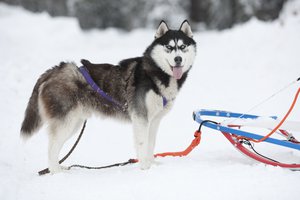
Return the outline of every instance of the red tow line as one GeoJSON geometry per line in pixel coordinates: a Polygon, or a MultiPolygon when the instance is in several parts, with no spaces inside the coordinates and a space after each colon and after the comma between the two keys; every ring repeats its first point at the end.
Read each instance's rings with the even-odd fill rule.
{"type": "MultiPolygon", "coordinates": [[[[194,134],[194,138],[191,143],[185,150],[176,152],[170,152],[158,153],[154,155],[155,159],[157,157],[164,157],[168,156],[179,157],[187,156],[194,148],[198,146],[201,140],[201,133],[198,129],[194,134]]],[[[138,159],[130,159],[131,163],[135,163],[138,162],[138,159]]]]}

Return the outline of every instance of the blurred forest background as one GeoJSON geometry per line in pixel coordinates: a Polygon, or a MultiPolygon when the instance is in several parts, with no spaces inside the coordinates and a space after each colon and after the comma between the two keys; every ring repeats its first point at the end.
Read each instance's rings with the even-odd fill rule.
{"type": "Polygon", "coordinates": [[[136,28],[151,28],[156,27],[159,22],[163,19],[167,21],[171,26],[176,25],[185,19],[189,20],[197,30],[215,29],[220,30],[230,28],[236,24],[245,22],[254,17],[264,21],[269,21],[277,19],[283,7],[287,0],[0,0],[2,2],[14,5],[19,5],[33,12],[41,12],[46,11],[52,16],[72,16],[77,18],[82,29],[102,28],[114,27],[129,31],[136,28]]]}

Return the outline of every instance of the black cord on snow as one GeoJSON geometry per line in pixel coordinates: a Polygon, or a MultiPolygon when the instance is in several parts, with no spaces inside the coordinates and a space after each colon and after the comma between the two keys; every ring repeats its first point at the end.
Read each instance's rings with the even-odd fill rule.
{"type": "Polygon", "coordinates": [[[114,164],[105,166],[95,167],[87,166],[83,165],[79,165],[77,164],[69,166],[68,169],[74,168],[78,168],[93,169],[91,170],[98,169],[102,169],[114,167],[123,166],[130,164],[136,163],[138,161],[135,159],[129,159],[129,160],[125,162],[119,163],[114,164]]]}

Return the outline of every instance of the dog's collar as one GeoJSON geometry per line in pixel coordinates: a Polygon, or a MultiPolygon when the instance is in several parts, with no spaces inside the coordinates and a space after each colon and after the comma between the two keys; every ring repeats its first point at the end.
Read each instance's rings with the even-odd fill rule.
{"type": "MultiPolygon", "coordinates": [[[[88,70],[87,70],[85,66],[81,66],[80,68],[79,66],[79,70],[85,79],[87,83],[91,86],[94,91],[95,91],[102,97],[113,104],[113,105],[122,110],[125,111],[127,110],[128,106],[127,104],[122,105],[121,103],[117,101],[102,90],[95,82],[90,75],[88,70]]],[[[168,100],[163,96],[162,95],[163,107],[164,107],[168,104],[168,100]]]]}

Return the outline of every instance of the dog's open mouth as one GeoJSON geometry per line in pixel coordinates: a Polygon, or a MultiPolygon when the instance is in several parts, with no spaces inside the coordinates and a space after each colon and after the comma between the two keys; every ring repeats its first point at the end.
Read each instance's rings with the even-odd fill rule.
{"type": "Polygon", "coordinates": [[[171,69],[172,67],[173,77],[178,80],[181,79],[181,78],[183,74],[183,70],[182,72],[183,66],[172,66],[171,69]]]}

